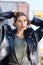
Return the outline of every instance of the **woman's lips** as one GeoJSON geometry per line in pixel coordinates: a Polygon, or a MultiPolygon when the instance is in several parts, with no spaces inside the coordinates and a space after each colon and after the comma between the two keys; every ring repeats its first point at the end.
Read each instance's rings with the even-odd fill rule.
{"type": "Polygon", "coordinates": [[[26,26],[21,26],[21,28],[24,28],[26,26]]]}

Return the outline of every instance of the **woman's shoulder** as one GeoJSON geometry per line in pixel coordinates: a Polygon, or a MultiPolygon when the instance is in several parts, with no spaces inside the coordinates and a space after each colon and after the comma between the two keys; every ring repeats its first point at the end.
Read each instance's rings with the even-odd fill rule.
{"type": "Polygon", "coordinates": [[[3,32],[4,30],[4,26],[6,25],[6,29],[7,33],[9,36],[13,36],[16,32],[16,29],[13,29],[9,26],[11,25],[6,24],[4,25],[2,26],[3,32]]]}
{"type": "Polygon", "coordinates": [[[27,28],[24,32],[25,35],[28,36],[33,34],[34,30],[31,28],[27,28]]]}

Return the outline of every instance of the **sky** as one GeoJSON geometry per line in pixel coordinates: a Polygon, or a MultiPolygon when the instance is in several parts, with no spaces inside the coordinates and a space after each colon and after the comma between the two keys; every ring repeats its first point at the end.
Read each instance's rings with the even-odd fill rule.
{"type": "Polygon", "coordinates": [[[30,4],[31,8],[35,10],[35,9],[39,10],[43,10],[43,0],[0,0],[1,1],[11,1],[18,2],[16,1],[21,2],[28,2],[26,3],[30,4]]]}
{"type": "Polygon", "coordinates": [[[43,10],[43,0],[0,0],[1,1],[11,1],[18,2],[16,1],[20,2],[18,1],[22,2],[26,2],[28,3],[33,7],[31,8],[37,9],[41,10],[39,9],[43,10]]]}

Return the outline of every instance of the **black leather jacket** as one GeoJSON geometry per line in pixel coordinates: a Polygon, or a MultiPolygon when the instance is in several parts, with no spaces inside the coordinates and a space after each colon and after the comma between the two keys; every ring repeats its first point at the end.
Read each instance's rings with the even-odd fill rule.
{"type": "MultiPolygon", "coordinates": [[[[42,38],[43,33],[40,31],[40,28],[37,30],[36,31],[33,31],[33,29],[32,28],[28,28],[27,30],[25,30],[25,33],[24,33],[25,39],[27,42],[28,46],[27,46],[27,55],[28,55],[28,58],[31,61],[31,59],[30,59],[30,53],[32,52],[33,53],[37,51],[37,43],[40,41],[41,38],[42,38]]],[[[2,65],[4,64],[4,65],[8,65],[6,64],[6,61],[8,61],[8,58],[9,58],[10,53],[12,50],[13,49],[13,44],[12,44],[14,40],[13,39],[15,37],[13,36],[15,33],[16,32],[16,29],[15,30],[11,30],[11,28],[7,25],[7,27],[8,29],[7,29],[7,37],[8,37],[8,41],[9,41],[9,47],[6,49],[7,52],[9,54],[3,58],[3,60],[0,61],[3,63],[2,65]],[[8,51],[7,49],[9,49],[8,51]],[[9,51],[10,50],[10,51],[9,51]]],[[[4,34],[2,39],[4,38],[4,34]]],[[[4,31],[3,31],[4,32],[4,31]]]]}
{"type": "MultiPolygon", "coordinates": [[[[38,25],[37,26],[40,26],[40,28],[37,30],[36,31],[33,31],[33,29],[32,28],[29,28],[25,31],[24,36],[25,36],[25,39],[27,41],[28,47],[27,47],[27,55],[28,55],[28,58],[29,60],[32,61],[30,60],[30,52],[34,52],[34,51],[37,51],[37,44],[40,40],[42,38],[43,35],[43,26],[41,26],[41,25],[43,25],[43,21],[39,19],[36,18],[33,18],[33,20],[32,20],[32,24],[38,25]],[[41,23],[41,25],[40,24],[41,23]],[[39,22],[40,21],[40,22],[39,22]],[[29,52],[29,53],[28,53],[29,52]]],[[[11,43],[9,44],[9,48],[11,52],[13,48],[13,44],[12,43],[13,42],[13,35],[17,31],[13,30],[8,25],[6,25],[7,26],[7,37],[8,37],[9,43],[11,43]]],[[[5,18],[12,18],[14,15],[13,15],[13,12],[7,12],[2,14],[2,13],[0,17],[2,17],[2,18],[5,17],[5,18]],[[12,15],[10,16],[10,15],[12,15]]],[[[7,65],[5,62],[8,61],[7,59],[9,58],[7,57],[7,59],[6,59],[6,57],[5,58],[4,57],[2,62],[4,65],[6,64],[7,65]],[[5,63],[5,64],[4,63],[5,63]]],[[[8,55],[7,56],[9,55],[9,52],[6,50],[8,52],[8,55]]],[[[3,40],[4,36],[2,37],[3,40]]],[[[0,20],[3,20],[0,18],[0,20]]],[[[3,28],[5,27],[3,26],[3,28]]],[[[4,19],[3,19],[4,20],[4,19]]],[[[3,29],[4,30],[4,29],[3,29]]]]}

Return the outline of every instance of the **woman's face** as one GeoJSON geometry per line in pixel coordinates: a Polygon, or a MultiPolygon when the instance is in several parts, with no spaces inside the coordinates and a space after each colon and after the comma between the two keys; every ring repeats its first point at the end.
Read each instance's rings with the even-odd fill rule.
{"type": "Polygon", "coordinates": [[[14,24],[16,24],[16,28],[20,30],[25,30],[27,27],[27,20],[26,16],[19,16],[17,19],[16,23],[14,24]]]}

